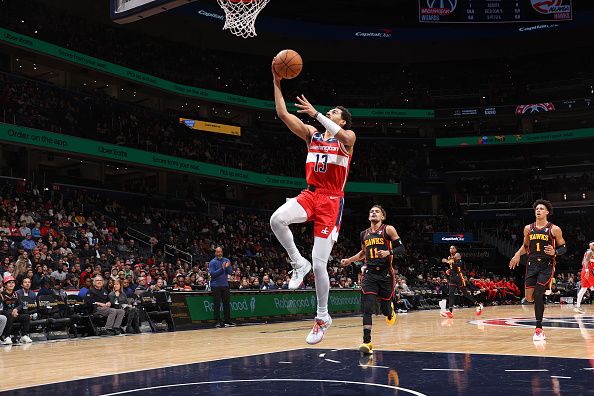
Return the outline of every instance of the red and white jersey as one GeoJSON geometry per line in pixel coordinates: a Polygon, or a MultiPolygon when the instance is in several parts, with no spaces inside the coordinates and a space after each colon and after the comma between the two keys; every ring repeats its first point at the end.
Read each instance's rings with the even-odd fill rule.
{"type": "Polygon", "coordinates": [[[350,166],[351,156],[346,150],[343,144],[334,137],[324,141],[324,133],[316,131],[312,134],[312,138],[308,148],[308,152],[306,162],[306,180],[308,185],[312,185],[319,189],[323,189],[333,193],[340,193],[344,190],[348,176],[350,166]]]}

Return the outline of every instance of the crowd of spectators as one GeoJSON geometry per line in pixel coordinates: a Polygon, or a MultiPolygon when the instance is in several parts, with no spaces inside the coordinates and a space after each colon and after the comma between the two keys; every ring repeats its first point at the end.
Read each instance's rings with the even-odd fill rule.
{"type": "Polygon", "coordinates": [[[594,173],[589,172],[585,172],[580,175],[529,175],[525,173],[517,173],[514,175],[486,177],[486,176],[465,177],[457,179],[454,187],[457,193],[467,196],[490,196],[495,195],[502,196],[517,195],[528,192],[537,193],[568,193],[573,192],[586,193],[594,191],[594,173]]]}
{"type": "MultiPolygon", "coordinates": [[[[215,247],[221,246],[234,265],[228,279],[232,289],[264,290],[287,289],[290,265],[287,257],[269,229],[269,213],[245,208],[224,208],[220,216],[212,216],[200,212],[145,205],[139,206],[132,201],[110,199],[81,190],[39,189],[24,180],[2,179],[0,183],[0,270],[4,280],[13,279],[17,292],[28,295],[33,291],[63,298],[70,293],[83,297],[94,289],[98,276],[106,283],[97,289],[131,296],[140,290],[210,290],[208,264],[213,257],[215,247]],[[148,238],[141,240],[131,234],[132,230],[146,232],[148,238]]],[[[445,269],[438,263],[444,249],[428,238],[434,231],[448,229],[448,220],[444,217],[398,219],[398,228],[407,248],[407,257],[396,263],[396,302],[400,310],[434,308],[447,288],[445,269]]],[[[503,267],[501,273],[494,273],[481,266],[481,262],[473,262],[469,272],[469,288],[486,304],[506,304],[519,302],[520,290],[503,267]]],[[[360,263],[341,268],[340,259],[351,255],[359,249],[357,221],[344,227],[343,235],[333,249],[328,266],[331,288],[358,288],[360,284],[360,263]]],[[[306,225],[295,225],[293,229],[296,243],[306,256],[311,251],[312,229],[306,225]]],[[[593,230],[582,228],[579,222],[575,227],[565,227],[566,239],[579,240],[593,230]]],[[[575,291],[574,275],[559,279],[559,288],[568,294],[575,291]]],[[[113,333],[117,333],[121,318],[114,312],[111,322],[113,333]]],[[[305,280],[303,288],[315,288],[313,272],[305,280]]],[[[138,327],[132,325],[126,330],[137,333],[138,327]]],[[[579,254],[571,250],[568,259],[579,254]]],[[[112,311],[105,311],[107,317],[112,311]]]]}
{"type": "MultiPolygon", "coordinates": [[[[176,118],[141,107],[119,102],[108,96],[97,93],[70,91],[54,87],[48,84],[18,77],[14,75],[0,73],[0,114],[5,122],[60,133],[68,134],[175,156],[184,158],[270,174],[298,177],[303,177],[304,161],[307,147],[284,127],[276,131],[261,131],[257,129],[247,129],[240,138],[197,133],[178,123],[176,118]],[[283,161],[278,161],[279,147],[283,147],[283,161]]],[[[411,164],[418,160],[418,151],[416,147],[407,145],[403,147],[394,142],[383,142],[379,144],[374,140],[362,138],[358,141],[354,156],[350,180],[386,182],[398,181],[405,169],[411,169],[411,164]],[[373,156],[358,154],[373,152],[373,156]],[[386,161],[377,161],[377,158],[386,158],[386,161]]]]}

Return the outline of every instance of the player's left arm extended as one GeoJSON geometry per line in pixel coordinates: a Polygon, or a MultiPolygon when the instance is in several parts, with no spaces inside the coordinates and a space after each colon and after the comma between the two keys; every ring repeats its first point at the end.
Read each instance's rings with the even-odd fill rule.
{"type": "Polygon", "coordinates": [[[382,258],[389,255],[400,256],[404,256],[406,253],[406,249],[403,244],[396,230],[393,226],[386,226],[386,233],[390,238],[392,242],[392,249],[388,251],[378,251],[378,255],[382,258]]]}
{"type": "Polygon", "coordinates": [[[311,103],[303,95],[297,97],[298,103],[294,105],[299,108],[298,113],[305,113],[318,121],[328,132],[345,146],[350,152],[355,143],[356,137],[355,133],[351,130],[345,130],[329,118],[317,111],[311,103]]]}

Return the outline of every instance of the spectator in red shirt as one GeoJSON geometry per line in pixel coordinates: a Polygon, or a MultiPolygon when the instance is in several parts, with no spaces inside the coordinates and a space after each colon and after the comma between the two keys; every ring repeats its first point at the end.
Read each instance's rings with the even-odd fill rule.
{"type": "Polygon", "coordinates": [[[22,236],[18,226],[17,227],[16,222],[15,220],[11,220],[9,228],[10,234],[12,236],[22,236]]]}

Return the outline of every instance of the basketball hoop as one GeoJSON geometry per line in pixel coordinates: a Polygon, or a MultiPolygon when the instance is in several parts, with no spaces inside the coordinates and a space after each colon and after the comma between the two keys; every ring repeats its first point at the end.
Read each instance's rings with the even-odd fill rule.
{"type": "Polygon", "coordinates": [[[224,30],[228,29],[233,34],[239,37],[247,38],[256,36],[255,27],[255,20],[260,12],[270,0],[217,0],[219,5],[224,9],[226,17],[223,29],[224,30]]]}

